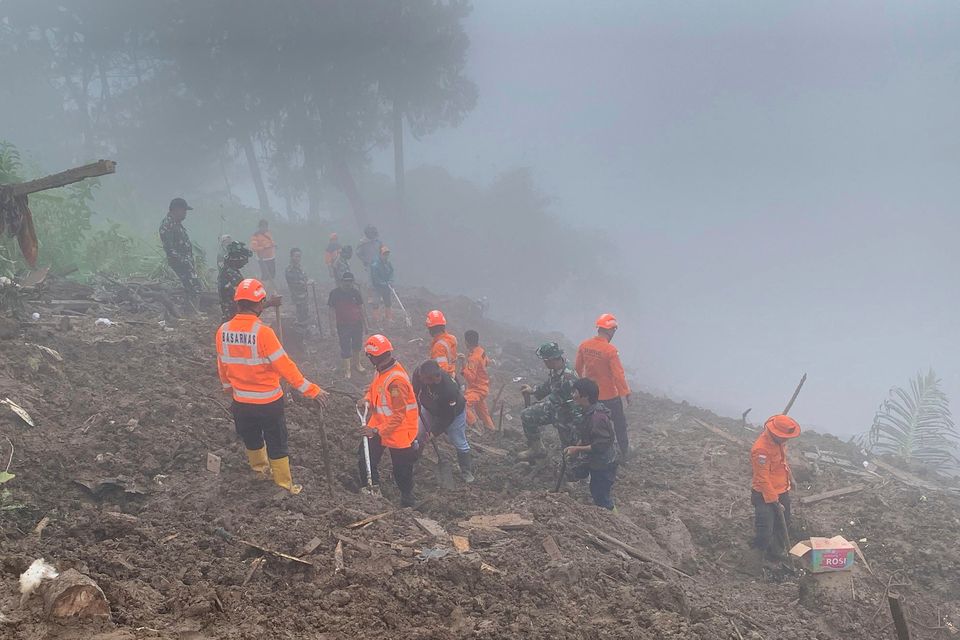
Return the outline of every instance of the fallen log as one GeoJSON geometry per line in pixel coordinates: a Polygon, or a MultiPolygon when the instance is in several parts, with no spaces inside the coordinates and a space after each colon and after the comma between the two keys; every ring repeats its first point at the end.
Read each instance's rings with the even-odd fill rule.
{"type": "Polygon", "coordinates": [[[388,511],[364,518],[358,521],[346,525],[347,529],[363,528],[378,520],[383,518],[396,512],[395,510],[388,511]]]}
{"type": "Polygon", "coordinates": [[[507,530],[525,528],[533,525],[534,521],[522,518],[519,514],[513,513],[508,514],[486,515],[478,515],[472,516],[469,520],[458,522],[459,526],[468,528],[470,527],[507,530]]]}
{"type": "Polygon", "coordinates": [[[832,498],[845,496],[857,493],[867,488],[865,484],[858,483],[850,486],[820,493],[815,495],[800,497],[800,504],[811,504],[832,498]]]}
{"type": "Polygon", "coordinates": [[[14,197],[19,197],[75,183],[81,180],[116,173],[116,162],[109,160],[99,160],[99,161],[40,178],[28,182],[6,185],[2,185],[9,189],[14,197]]]}
{"type": "Polygon", "coordinates": [[[641,561],[651,563],[670,570],[690,579],[695,580],[692,576],[681,570],[676,568],[671,565],[655,559],[626,543],[604,532],[589,525],[584,524],[581,529],[587,536],[597,538],[602,541],[606,542],[620,549],[632,557],[641,561]]]}
{"type": "Polygon", "coordinates": [[[46,584],[43,594],[45,614],[49,617],[62,618],[67,617],[90,618],[110,618],[110,607],[103,592],[95,581],[73,569],[69,569],[54,580],[46,584]]]}

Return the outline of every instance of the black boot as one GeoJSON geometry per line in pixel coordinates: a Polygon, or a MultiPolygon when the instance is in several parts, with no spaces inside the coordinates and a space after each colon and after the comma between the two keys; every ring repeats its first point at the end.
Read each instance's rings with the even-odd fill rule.
{"type": "Polygon", "coordinates": [[[415,498],[412,491],[401,494],[401,507],[411,507],[415,506],[415,498]]]}
{"type": "Polygon", "coordinates": [[[457,457],[461,473],[461,476],[465,483],[469,484],[474,482],[475,478],[472,472],[472,460],[470,451],[457,451],[457,457]]]}

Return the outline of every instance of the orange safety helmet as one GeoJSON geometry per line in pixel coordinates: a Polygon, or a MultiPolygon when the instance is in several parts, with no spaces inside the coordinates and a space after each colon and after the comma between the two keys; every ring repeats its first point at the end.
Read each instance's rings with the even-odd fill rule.
{"type": "Polygon", "coordinates": [[[615,329],[619,326],[616,318],[613,314],[605,313],[600,315],[596,321],[596,327],[604,329],[615,329]]]}
{"type": "Polygon", "coordinates": [[[771,417],[765,422],[765,428],[775,436],[786,439],[794,438],[800,435],[801,429],[799,424],[792,418],[786,415],[779,414],[771,417]]]}
{"type": "Polygon", "coordinates": [[[380,356],[393,350],[392,344],[386,336],[380,334],[370,335],[365,344],[364,350],[368,355],[375,356],[380,356]]]}
{"type": "Polygon", "coordinates": [[[244,300],[254,302],[260,302],[266,298],[266,292],[262,284],[259,280],[252,278],[247,278],[240,282],[236,289],[234,297],[234,301],[244,300]]]}
{"type": "Polygon", "coordinates": [[[445,326],[447,323],[444,314],[438,310],[431,310],[426,317],[426,328],[432,328],[438,326],[445,326]]]}

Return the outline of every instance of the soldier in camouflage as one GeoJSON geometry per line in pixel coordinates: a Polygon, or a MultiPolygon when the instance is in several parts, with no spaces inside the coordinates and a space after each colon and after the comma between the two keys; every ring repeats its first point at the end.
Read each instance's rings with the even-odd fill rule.
{"type": "Polygon", "coordinates": [[[236,303],[233,298],[237,287],[244,278],[240,271],[248,262],[252,255],[252,251],[245,247],[243,242],[233,241],[227,246],[222,266],[219,271],[218,278],[218,290],[223,322],[229,321],[236,313],[236,303]]]}
{"type": "Polygon", "coordinates": [[[290,261],[285,271],[285,278],[295,306],[297,323],[306,328],[309,324],[309,299],[308,288],[313,282],[308,279],[302,268],[302,251],[298,248],[291,248],[290,253],[290,261]]]}
{"type": "Polygon", "coordinates": [[[187,311],[196,312],[198,305],[201,286],[196,273],[192,243],[182,223],[185,219],[188,211],[193,210],[183,198],[174,198],[169,205],[169,210],[159,229],[160,238],[170,267],[177,275],[184,286],[187,311]]]}
{"type": "Polygon", "coordinates": [[[532,396],[539,401],[526,407],[521,413],[521,422],[528,444],[528,449],[517,455],[520,460],[532,460],[546,456],[540,433],[541,426],[553,424],[557,429],[562,447],[574,444],[576,439],[576,426],[581,419],[581,412],[573,397],[573,384],[579,377],[567,363],[562,350],[556,342],[542,344],[537,350],[537,354],[543,361],[549,372],[548,379],[543,383],[535,388],[525,385],[521,388],[521,392],[525,397],[532,396]]]}

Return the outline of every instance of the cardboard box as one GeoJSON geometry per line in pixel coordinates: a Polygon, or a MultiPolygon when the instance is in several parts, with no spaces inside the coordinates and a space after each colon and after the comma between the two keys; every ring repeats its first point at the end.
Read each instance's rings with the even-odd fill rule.
{"type": "Polygon", "coordinates": [[[814,573],[850,570],[853,566],[858,550],[856,544],[847,540],[841,536],[831,538],[813,537],[808,540],[797,543],[790,551],[790,554],[804,560],[809,570],[814,573]]]}

